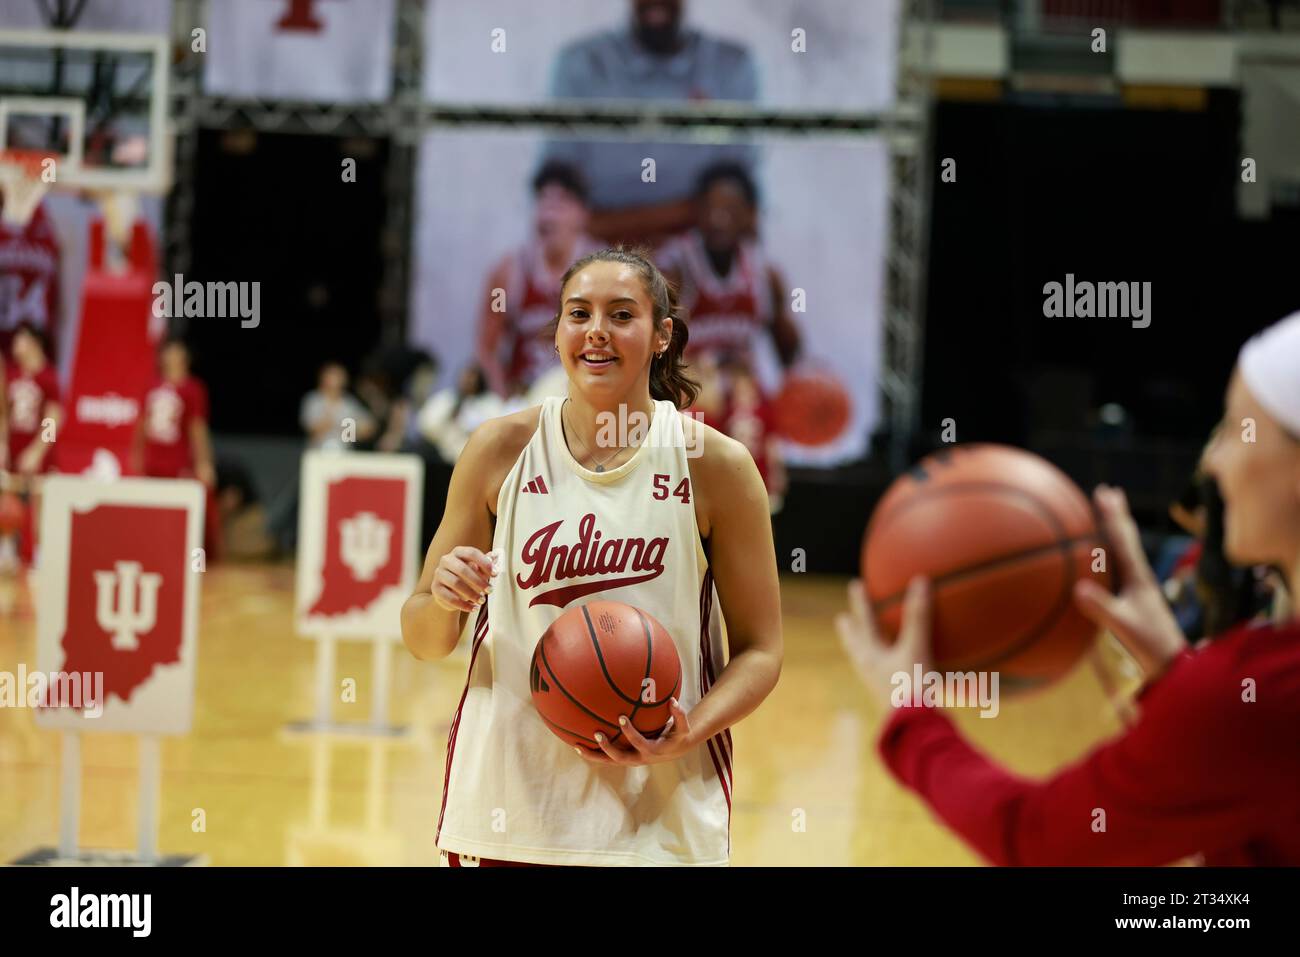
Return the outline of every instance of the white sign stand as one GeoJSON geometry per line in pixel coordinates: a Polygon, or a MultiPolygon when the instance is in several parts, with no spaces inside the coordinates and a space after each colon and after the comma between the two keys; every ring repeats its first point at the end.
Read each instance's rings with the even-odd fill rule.
{"type": "Polygon", "coordinates": [[[297,593],[298,632],[315,643],[314,718],[290,723],[285,729],[294,734],[325,732],[350,736],[391,738],[407,736],[409,727],[388,722],[392,659],[391,645],[400,638],[400,607],[414,587],[418,574],[417,554],[423,492],[423,461],[414,455],[317,451],[305,453],[301,466],[297,593]],[[386,480],[404,483],[400,513],[388,525],[400,523],[402,534],[400,571],[394,583],[373,598],[366,607],[328,616],[312,610],[326,591],[324,568],[335,531],[329,527],[331,489],[346,480],[386,480]],[[371,709],[369,722],[336,722],[331,713],[337,690],[337,642],[342,639],[366,640],[371,646],[371,709]]]}
{"type": "Polygon", "coordinates": [[[57,849],[43,848],[12,861],[16,865],[71,866],[205,866],[210,862],[206,855],[160,855],[158,848],[159,813],[161,786],[161,755],[160,740],[157,735],[141,734],[136,736],[140,749],[137,849],[134,855],[127,851],[81,850],[78,845],[82,778],[81,755],[81,732],[68,730],[61,733],[60,812],[59,841],[57,849]]]}
{"type": "Polygon", "coordinates": [[[64,731],[62,736],[60,840],[59,845],[59,856],[66,859],[76,859],[80,817],[81,768],[80,749],[80,735],[73,731],[64,731]]]}
{"type": "Polygon", "coordinates": [[[158,848],[159,810],[161,791],[161,733],[188,733],[192,716],[198,592],[196,573],[191,570],[191,554],[201,545],[205,499],[202,487],[196,482],[134,479],[105,483],[58,475],[45,483],[41,521],[42,563],[37,598],[38,626],[37,669],[49,673],[58,671],[70,597],[75,589],[94,590],[84,582],[71,582],[70,531],[74,515],[84,515],[104,506],[159,507],[185,510],[185,553],[180,574],[184,586],[179,662],[155,668],[155,674],[137,688],[130,703],[108,700],[97,702],[102,712],[97,718],[78,710],[60,709],[38,712],[37,725],[61,730],[60,819],[58,848],[41,848],[15,860],[13,864],[48,865],[170,866],[207,864],[205,855],[161,855],[158,848]],[[139,744],[139,796],[136,851],[85,850],[78,847],[82,783],[81,737],[91,731],[133,732],[139,744]]]}
{"type": "Polygon", "coordinates": [[[391,866],[403,863],[407,845],[398,831],[386,823],[388,813],[385,782],[389,749],[396,744],[396,740],[371,737],[344,746],[363,746],[368,753],[361,824],[357,825],[332,824],[330,779],[334,752],[341,742],[329,734],[318,734],[309,739],[299,737],[292,740],[309,743],[311,772],[308,814],[305,822],[291,825],[288,830],[285,863],[289,867],[310,865],[345,866],[391,866]]]}

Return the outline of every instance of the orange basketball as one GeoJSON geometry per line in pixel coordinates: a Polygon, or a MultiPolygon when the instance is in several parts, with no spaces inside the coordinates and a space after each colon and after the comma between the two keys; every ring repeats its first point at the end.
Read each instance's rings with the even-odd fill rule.
{"type": "Polygon", "coordinates": [[[532,656],[529,682],[535,707],[549,728],[565,743],[600,750],[593,736],[600,731],[617,746],[627,746],[617,719],[624,714],[643,736],[657,737],[670,717],[669,700],[680,693],[681,665],[674,643],[659,621],[635,607],[615,601],[597,600],[570,609],[555,620],[539,640],[532,656]]]}
{"type": "Polygon", "coordinates": [[[898,633],[904,591],[913,576],[924,575],[931,581],[934,664],[936,671],[996,670],[1011,686],[1047,683],[1066,673],[1095,639],[1097,628],[1077,610],[1071,594],[1075,581],[1089,575],[1109,589],[1109,572],[1093,572],[1095,550],[1103,545],[1088,499],[1070,479],[1047,461],[1023,450],[997,445],[970,445],[932,454],[894,482],[874,510],[863,544],[861,564],[867,595],[882,629],[892,639],[898,633]]]}
{"type": "Polygon", "coordinates": [[[848,426],[851,413],[851,401],[847,391],[837,378],[825,371],[792,373],[787,376],[776,399],[777,432],[795,444],[813,447],[827,444],[838,438],[848,426]]]}

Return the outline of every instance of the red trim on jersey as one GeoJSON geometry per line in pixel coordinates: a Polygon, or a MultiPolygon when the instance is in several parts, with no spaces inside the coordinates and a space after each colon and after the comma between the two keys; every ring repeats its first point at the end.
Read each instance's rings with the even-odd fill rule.
{"type": "MultiPolygon", "coordinates": [[[[716,680],[716,671],[713,663],[711,642],[706,639],[702,642],[703,660],[701,668],[702,686],[706,693],[716,680]]],[[[733,749],[731,735],[729,728],[720,733],[719,748],[730,775],[732,770],[731,761],[733,749]],[[725,741],[725,747],[721,746],[725,741]]],[[[712,586],[713,582],[711,570],[706,570],[706,580],[704,592],[704,609],[702,613],[702,621],[707,623],[712,616],[712,586]]]]}
{"type": "MultiPolygon", "coordinates": [[[[702,642],[704,658],[701,671],[705,693],[716,680],[716,671],[713,661],[711,643],[707,639],[702,642]]],[[[734,750],[730,729],[726,728],[720,734],[719,747],[730,777],[733,773],[732,768],[732,757],[734,750]]],[[[702,613],[702,621],[707,623],[712,613],[712,578],[711,569],[706,570],[704,595],[705,601],[705,609],[702,613]]]]}
{"type": "Polygon", "coordinates": [[[452,722],[449,735],[444,780],[444,789],[434,844],[439,840],[446,808],[450,777],[457,734],[464,704],[467,698],[470,683],[478,651],[487,632],[488,618],[487,614],[488,606],[486,602],[482,607],[475,628],[470,662],[467,672],[466,682],[452,722]]]}
{"type": "MultiPolygon", "coordinates": [[[[707,692],[705,663],[706,650],[709,642],[709,631],[708,626],[712,608],[712,579],[711,570],[706,570],[702,583],[700,602],[700,619],[701,623],[700,638],[700,688],[701,698],[707,692]]],[[[730,838],[730,818],[732,806],[730,779],[730,763],[725,754],[720,757],[722,750],[720,742],[715,746],[716,735],[706,741],[707,748],[723,789],[728,808],[728,847],[730,838]],[[725,762],[726,772],[722,769],[725,762]]],[[[711,676],[708,683],[712,683],[711,676]]]]}

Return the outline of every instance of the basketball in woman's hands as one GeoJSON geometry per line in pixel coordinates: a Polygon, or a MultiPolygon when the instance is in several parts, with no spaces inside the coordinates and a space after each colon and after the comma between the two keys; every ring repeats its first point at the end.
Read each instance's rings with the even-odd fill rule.
{"type": "Polygon", "coordinates": [[[917,575],[931,579],[934,666],[937,671],[997,671],[1014,685],[1047,683],[1066,673],[1093,642],[1097,629],[1075,607],[1072,588],[1077,579],[1090,576],[1105,588],[1112,587],[1108,562],[1090,501],[1066,475],[1047,461],[1022,449],[980,443],[934,453],[895,481],[875,508],[864,539],[860,563],[867,596],[882,632],[892,641],[900,626],[902,601],[908,582],[917,575]]]}
{"type": "Polygon", "coordinates": [[[530,671],[530,688],[536,709],[547,726],[567,744],[600,750],[594,736],[599,731],[616,746],[625,746],[618,718],[625,715],[643,736],[654,737],[661,733],[670,716],[669,700],[681,693],[681,664],[673,641],[659,622],[640,609],[615,601],[597,600],[569,609],[552,623],[535,646],[530,671]]]}

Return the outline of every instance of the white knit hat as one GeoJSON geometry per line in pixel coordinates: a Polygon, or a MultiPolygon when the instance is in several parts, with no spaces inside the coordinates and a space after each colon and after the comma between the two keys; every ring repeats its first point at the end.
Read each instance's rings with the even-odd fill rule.
{"type": "Polygon", "coordinates": [[[1300,312],[1296,312],[1251,338],[1241,349],[1238,359],[1238,366],[1244,381],[1252,396],[1289,432],[1300,436],[1300,312]]]}

